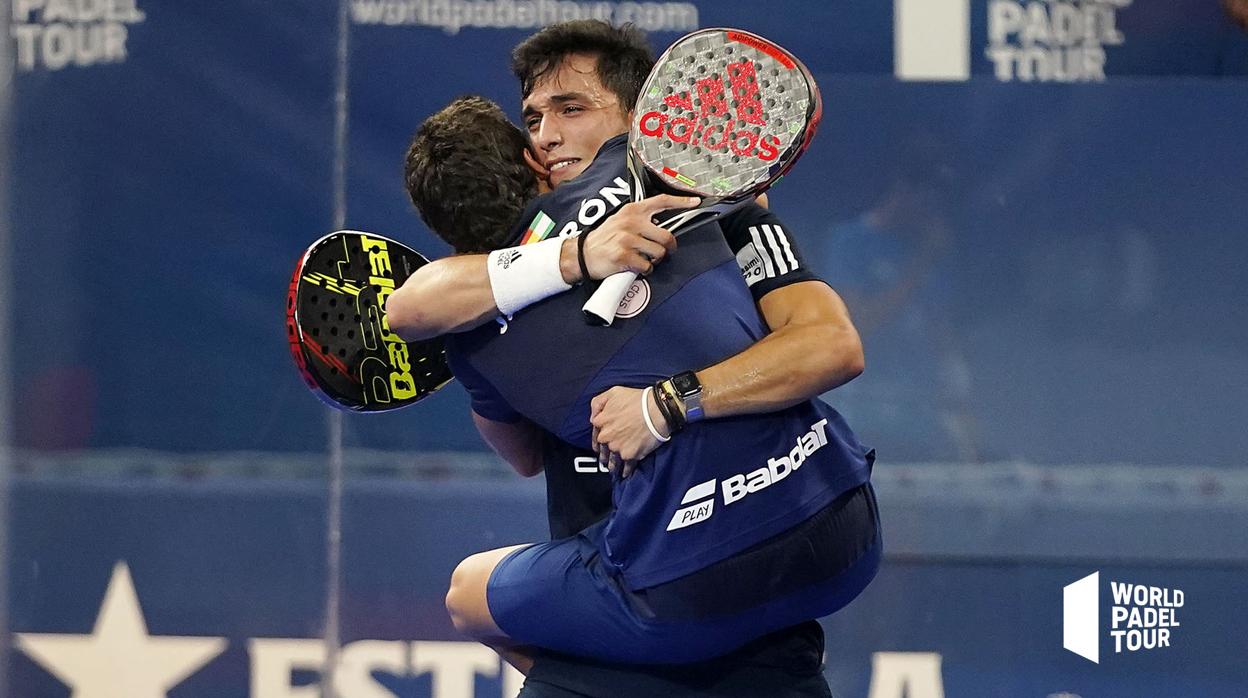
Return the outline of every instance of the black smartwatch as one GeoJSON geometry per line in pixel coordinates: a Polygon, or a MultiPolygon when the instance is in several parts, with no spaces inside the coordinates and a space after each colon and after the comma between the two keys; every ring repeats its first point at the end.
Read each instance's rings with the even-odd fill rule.
{"type": "Polygon", "coordinates": [[[703,420],[702,393],[702,387],[700,382],[693,371],[686,371],[673,376],[670,380],[675,395],[683,405],[687,424],[703,420]]]}

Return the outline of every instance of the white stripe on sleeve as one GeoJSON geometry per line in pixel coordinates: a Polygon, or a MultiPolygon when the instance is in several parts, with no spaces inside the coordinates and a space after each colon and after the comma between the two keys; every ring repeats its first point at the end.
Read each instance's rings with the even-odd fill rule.
{"type": "Polygon", "coordinates": [[[759,255],[763,262],[765,272],[767,277],[772,277],[776,276],[775,270],[771,259],[771,255],[766,244],[764,244],[760,236],[760,232],[758,227],[752,225],[749,230],[754,242],[755,247],[759,255]]]}
{"type": "Polygon", "coordinates": [[[771,224],[761,226],[775,260],[774,261],[781,276],[789,271],[784,259],[783,254],[775,238],[771,224]]]}
{"type": "Polygon", "coordinates": [[[787,237],[787,235],[779,225],[775,225],[774,228],[776,235],[783,247],[784,253],[789,262],[791,271],[797,270],[799,266],[787,237]]]}

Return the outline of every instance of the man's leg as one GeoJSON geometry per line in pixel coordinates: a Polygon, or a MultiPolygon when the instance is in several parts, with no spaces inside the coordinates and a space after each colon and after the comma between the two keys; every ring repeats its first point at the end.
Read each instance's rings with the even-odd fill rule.
{"type": "Polygon", "coordinates": [[[526,676],[533,663],[533,649],[515,645],[505,632],[500,629],[490,613],[488,602],[488,582],[496,566],[511,552],[527,546],[517,545],[474,554],[460,563],[453,572],[446,600],[446,607],[457,630],[475,640],[492,648],[506,661],[526,676]]]}

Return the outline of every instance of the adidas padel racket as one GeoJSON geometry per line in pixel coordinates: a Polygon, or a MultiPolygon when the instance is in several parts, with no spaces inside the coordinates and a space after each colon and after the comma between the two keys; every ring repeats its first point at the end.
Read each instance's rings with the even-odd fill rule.
{"type": "MultiPolygon", "coordinates": [[[[808,147],[821,116],[821,100],[815,81],[805,66],[786,50],[757,35],[734,29],[717,28],[696,31],[678,40],[659,58],[641,90],[630,127],[628,162],[635,200],[666,191],[703,197],[700,205],[658,223],[677,235],[744,205],[775,183],[808,147]]],[[[637,275],[630,271],[607,277],[583,307],[587,322],[609,325],[637,275]]]]}

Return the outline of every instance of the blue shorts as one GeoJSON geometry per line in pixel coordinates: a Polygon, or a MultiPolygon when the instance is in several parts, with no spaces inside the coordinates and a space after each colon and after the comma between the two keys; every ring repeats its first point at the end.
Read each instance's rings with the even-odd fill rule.
{"type": "MultiPolygon", "coordinates": [[[[867,504],[857,501],[855,521],[850,524],[856,538],[845,547],[849,551],[832,575],[817,579],[793,574],[802,584],[798,588],[774,587],[784,593],[742,601],[739,594],[723,596],[725,604],[715,605],[719,589],[729,594],[740,589],[737,574],[708,574],[702,593],[692,593],[687,579],[676,581],[693,606],[717,609],[715,613],[702,612],[678,619],[667,613],[657,614],[648,599],[648,590],[631,592],[609,573],[598,552],[605,521],[589,528],[577,536],[518,549],[503,559],[494,570],[487,585],[487,600],[494,622],[516,643],[612,662],[646,664],[681,664],[705,660],[727,653],[761,635],[835,612],[853,600],[874,577],[880,564],[882,544],[873,494],[869,484],[858,489],[867,504]]],[[[820,542],[828,541],[826,526],[817,532],[820,542]]],[[[770,578],[782,578],[770,572],[778,568],[763,566],[770,578]]],[[[737,564],[732,557],[722,564],[737,564]]],[[[766,545],[758,554],[768,554],[766,545]]]]}

